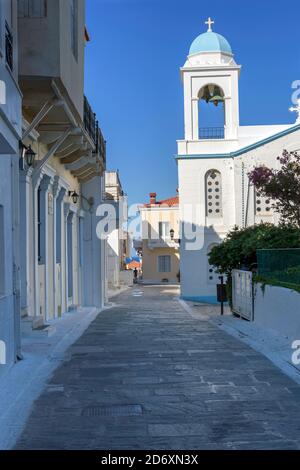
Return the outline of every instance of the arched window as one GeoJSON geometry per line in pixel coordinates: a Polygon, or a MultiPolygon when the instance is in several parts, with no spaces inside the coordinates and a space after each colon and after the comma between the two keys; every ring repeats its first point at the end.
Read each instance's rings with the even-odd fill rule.
{"type": "Polygon", "coordinates": [[[205,180],[206,196],[206,216],[214,218],[222,217],[222,181],[221,174],[219,171],[212,169],[207,172],[205,180]]]}
{"type": "Polygon", "coordinates": [[[224,92],[218,85],[212,84],[208,84],[200,90],[198,97],[199,99],[198,110],[199,132],[199,139],[224,139],[225,115],[225,107],[224,92]]]}

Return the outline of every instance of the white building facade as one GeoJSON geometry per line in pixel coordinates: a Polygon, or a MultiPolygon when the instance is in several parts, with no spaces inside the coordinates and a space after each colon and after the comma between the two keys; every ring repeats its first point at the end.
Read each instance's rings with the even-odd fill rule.
{"type": "Polygon", "coordinates": [[[139,207],[142,229],[142,258],[143,282],[151,284],[168,283],[174,284],[179,282],[180,275],[179,268],[179,195],[159,201],[156,193],[150,193],[149,202],[139,207]]]}
{"type": "Polygon", "coordinates": [[[85,0],[71,0],[37,1],[25,0],[18,2],[19,48],[19,81],[23,96],[22,144],[26,155],[26,149],[32,148],[36,155],[34,164],[30,167],[24,158],[20,175],[20,197],[22,237],[21,270],[21,310],[23,318],[32,319],[34,327],[60,317],[66,312],[83,306],[101,309],[105,301],[105,266],[104,243],[97,237],[96,228],[98,220],[96,212],[102,201],[103,189],[103,177],[106,161],[105,142],[93,111],[83,93],[84,75],[84,49],[88,36],[85,29],[85,0]]]}
{"type": "Polygon", "coordinates": [[[21,136],[21,103],[22,95],[18,85],[18,47],[17,24],[17,1],[3,0],[0,3],[0,376],[20,355],[20,282],[19,209],[18,184],[19,178],[19,140],[21,136]]]}
{"type": "Polygon", "coordinates": [[[180,266],[181,280],[181,294],[184,299],[212,303],[216,303],[216,286],[219,277],[208,263],[208,255],[212,247],[222,241],[230,229],[235,226],[244,227],[262,221],[276,223],[279,215],[273,213],[270,200],[261,198],[249,184],[248,173],[254,166],[263,164],[277,169],[278,163],[277,158],[285,148],[290,151],[300,149],[300,125],[241,126],[239,120],[239,79],[241,67],[235,61],[230,44],[224,37],[212,31],[213,22],[209,19],[207,32],[198,36],[192,44],[185,64],[181,69],[184,92],[184,112],[185,134],[184,139],[178,141],[178,152],[176,156],[178,167],[180,202],[181,234],[180,266]],[[210,126],[214,109],[216,112],[217,126],[210,126]],[[194,236],[195,243],[190,243],[194,236]]]}
{"type": "Polygon", "coordinates": [[[126,229],[127,215],[127,197],[124,193],[118,171],[105,171],[105,200],[106,204],[110,205],[109,216],[112,227],[107,236],[106,253],[106,272],[107,286],[108,290],[113,291],[123,286],[132,284],[132,273],[125,270],[126,266],[126,258],[130,256],[129,238],[129,234],[126,229]]]}

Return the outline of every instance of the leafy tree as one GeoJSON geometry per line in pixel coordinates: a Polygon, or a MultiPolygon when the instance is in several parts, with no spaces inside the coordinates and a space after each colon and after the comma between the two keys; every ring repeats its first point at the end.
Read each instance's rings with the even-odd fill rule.
{"type": "Polygon", "coordinates": [[[267,223],[263,223],[242,229],[236,227],[230,231],[222,243],[212,248],[209,257],[209,263],[217,268],[220,273],[225,274],[230,278],[232,269],[239,269],[244,267],[250,269],[256,266],[257,261],[256,250],[261,249],[300,248],[300,232],[299,228],[292,225],[282,224],[278,226],[267,223]]]}
{"type": "Polygon", "coordinates": [[[253,169],[249,174],[250,181],[263,196],[270,198],[274,201],[273,208],[281,214],[281,223],[293,224],[300,228],[300,155],[296,152],[289,152],[285,150],[281,157],[277,157],[282,167],[278,170],[271,169],[264,166],[260,166],[253,169]]]}

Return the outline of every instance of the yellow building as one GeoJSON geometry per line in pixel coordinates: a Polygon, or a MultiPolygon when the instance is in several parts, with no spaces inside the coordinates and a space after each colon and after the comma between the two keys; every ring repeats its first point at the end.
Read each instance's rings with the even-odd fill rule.
{"type": "Polygon", "coordinates": [[[143,281],[146,283],[159,283],[163,282],[176,283],[179,281],[179,197],[177,196],[161,201],[156,201],[156,193],[150,193],[150,202],[140,207],[140,212],[143,238],[142,243],[143,265],[143,281]]]}

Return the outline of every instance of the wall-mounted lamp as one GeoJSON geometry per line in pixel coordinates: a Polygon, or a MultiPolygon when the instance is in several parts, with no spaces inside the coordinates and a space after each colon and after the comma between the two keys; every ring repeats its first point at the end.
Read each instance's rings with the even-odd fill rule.
{"type": "Polygon", "coordinates": [[[30,144],[28,147],[25,145],[20,141],[20,155],[22,163],[22,167],[23,165],[24,160],[25,160],[28,167],[32,167],[34,165],[36,154],[30,144]]]}
{"type": "Polygon", "coordinates": [[[70,197],[71,197],[74,204],[78,204],[77,203],[79,199],[79,194],[75,191],[70,191],[68,192],[69,196],[70,197]]]}
{"type": "Polygon", "coordinates": [[[175,240],[174,239],[175,232],[174,229],[171,229],[170,232],[170,236],[171,240],[175,240]]]}
{"type": "Polygon", "coordinates": [[[28,167],[32,167],[34,165],[36,154],[31,147],[31,145],[29,145],[26,150],[25,152],[25,156],[26,162],[28,166],[28,167]]]}
{"type": "Polygon", "coordinates": [[[68,193],[69,197],[71,197],[74,204],[77,204],[80,197],[82,201],[86,201],[88,203],[89,207],[89,209],[87,210],[91,211],[91,209],[94,204],[94,199],[95,198],[91,197],[88,199],[84,196],[82,194],[80,195],[75,191],[69,191],[68,193]]]}

